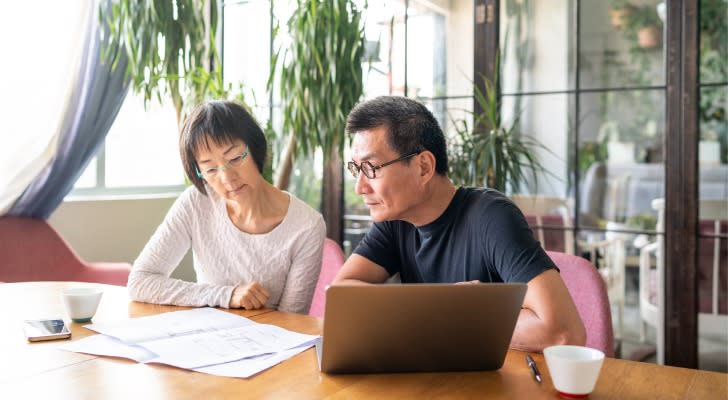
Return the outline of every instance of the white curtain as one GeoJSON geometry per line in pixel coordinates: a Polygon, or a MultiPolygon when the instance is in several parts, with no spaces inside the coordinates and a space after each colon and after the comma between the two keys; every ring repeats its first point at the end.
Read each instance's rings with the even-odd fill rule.
{"type": "Polygon", "coordinates": [[[90,13],[95,13],[92,1],[73,1],[41,0],[29,2],[9,2],[0,4],[0,67],[0,158],[0,215],[4,215],[33,179],[54,156],[60,123],[75,81],[90,13]]]}

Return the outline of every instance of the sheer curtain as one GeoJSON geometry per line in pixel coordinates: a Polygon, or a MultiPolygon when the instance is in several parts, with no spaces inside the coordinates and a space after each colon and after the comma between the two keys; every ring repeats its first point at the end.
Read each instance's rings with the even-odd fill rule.
{"type": "Polygon", "coordinates": [[[0,5],[0,49],[3,61],[0,66],[0,113],[3,123],[0,131],[0,215],[4,214],[37,175],[51,160],[56,150],[57,139],[61,124],[61,118],[67,108],[74,85],[80,73],[79,68],[84,40],[89,24],[96,15],[91,1],[77,1],[71,6],[67,3],[54,0],[41,0],[30,2],[8,2],[0,5]]]}
{"type": "MultiPolygon", "coordinates": [[[[60,118],[60,125],[55,139],[55,151],[51,159],[35,176],[6,213],[15,216],[27,216],[46,220],[64,198],[102,144],[122,104],[128,90],[128,80],[125,76],[126,59],[122,54],[115,69],[103,63],[101,57],[102,37],[109,38],[108,31],[104,32],[105,26],[100,25],[97,12],[86,13],[85,36],[81,46],[82,52],[78,69],[79,73],[74,81],[70,97],[60,118]]],[[[90,6],[94,12],[97,8],[96,1],[91,1],[90,6]]]]}

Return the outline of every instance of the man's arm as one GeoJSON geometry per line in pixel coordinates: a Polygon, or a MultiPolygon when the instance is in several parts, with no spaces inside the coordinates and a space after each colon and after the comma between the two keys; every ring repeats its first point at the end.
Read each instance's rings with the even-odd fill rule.
{"type": "Polygon", "coordinates": [[[535,277],[528,282],[528,288],[511,343],[511,348],[527,351],[541,351],[546,347],[556,344],[565,344],[584,345],[586,340],[586,332],[575,305],[569,293],[558,272],[552,269],[544,272],[535,277]]]}
{"type": "Polygon", "coordinates": [[[389,274],[386,269],[364,257],[357,254],[352,254],[346,261],[332,282],[332,285],[368,284],[383,283],[389,278],[389,274]]]}

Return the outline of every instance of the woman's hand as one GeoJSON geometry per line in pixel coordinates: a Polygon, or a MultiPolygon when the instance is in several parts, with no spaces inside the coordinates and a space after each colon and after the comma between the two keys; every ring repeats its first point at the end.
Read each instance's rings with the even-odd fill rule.
{"type": "Polygon", "coordinates": [[[267,289],[256,282],[253,282],[248,284],[237,286],[233,291],[230,302],[229,307],[232,308],[257,309],[263,308],[267,303],[270,294],[267,289]]]}

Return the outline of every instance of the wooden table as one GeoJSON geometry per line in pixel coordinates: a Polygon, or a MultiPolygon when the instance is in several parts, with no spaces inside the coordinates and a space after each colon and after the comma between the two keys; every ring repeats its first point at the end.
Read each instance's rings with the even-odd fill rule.
{"type": "MultiPolygon", "coordinates": [[[[217,398],[397,398],[452,398],[553,399],[557,397],[542,355],[534,356],[545,379],[540,385],[534,381],[524,360],[524,352],[509,351],[503,368],[497,371],[477,372],[329,375],[318,372],[315,352],[311,349],[249,379],[219,377],[161,365],[148,365],[122,359],[81,354],[57,350],[56,346],[66,341],[28,343],[22,334],[21,323],[25,318],[66,317],[60,298],[60,291],[65,288],[95,284],[64,282],[0,283],[1,322],[0,327],[0,399],[34,399],[38,398],[69,399],[184,399],[217,398]]],[[[592,399],[728,399],[728,374],[662,366],[617,359],[606,359],[592,399]]],[[[105,291],[94,321],[117,320],[185,309],[181,307],[152,305],[128,301],[126,288],[99,284],[105,291]]],[[[318,318],[267,310],[250,311],[230,310],[234,313],[262,323],[270,323],[295,331],[312,334],[321,334],[322,321],[318,318]]],[[[95,333],[78,324],[71,323],[72,341],[95,333]]]]}

